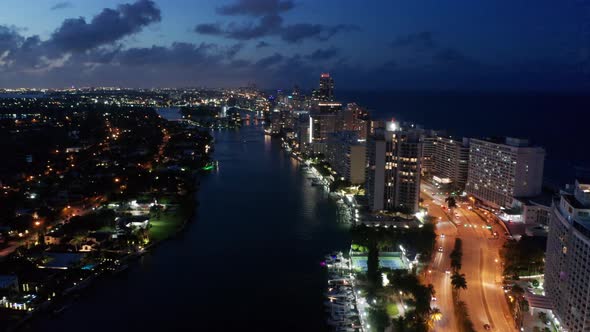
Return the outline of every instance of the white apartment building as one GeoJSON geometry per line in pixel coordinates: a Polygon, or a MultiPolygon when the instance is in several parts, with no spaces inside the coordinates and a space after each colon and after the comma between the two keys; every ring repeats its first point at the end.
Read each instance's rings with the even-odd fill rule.
{"type": "Polygon", "coordinates": [[[469,158],[469,140],[466,138],[458,140],[448,137],[444,137],[438,136],[433,143],[434,148],[433,150],[432,165],[433,163],[431,174],[434,181],[442,185],[459,190],[463,190],[467,181],[469,158]]]}
{"type": "Polygon", "coordinates": [[[545,282],[544,289],[553,306],[553,312],[561,323],[565,331],[573,332],[582,331],[590,331],[590,193],[590,180],[581,181],[577,180],[572,191],[562,191],[559,200],[554,201],[551,211],[545,266],[545,282]]]}
{"type": "Polygon", "coordinates": [[[543,148],[529,145],[528,140],[512,138],[504,139],[471,139],[470,144],[468,174],[466,189],[467,193],[480,200],[485,204],[497,208],[511,208],[515,197],[531,197],[541,194],[545,153],[543,148]]]}

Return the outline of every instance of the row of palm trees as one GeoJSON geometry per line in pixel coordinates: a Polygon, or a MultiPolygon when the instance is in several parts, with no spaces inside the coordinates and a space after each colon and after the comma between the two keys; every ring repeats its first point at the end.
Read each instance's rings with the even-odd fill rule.
{"type": "Polygon", "coordinates": [[[451,284],[453,288],[456,292],[467,289],[467,284],[465,276],[466,275],[457,271],[456,271],[452,274],[451,279],[451,284]]]}
{"type": "Polygon", "coordinates": [[[468,289],[465,274],[460,272],[462,265],[462,239],[456,238],[454,249],[450,255],[451,261],[451,267],[453,271],[451,278],[451,283],[454,294],[454,302],[456,313],[460,319],[460,324],[458,327],[461,331],[466,332],[474,331],[473,324],[467,313],[466,307],[464,302],[460,301],[460,291],[468,289]]]}

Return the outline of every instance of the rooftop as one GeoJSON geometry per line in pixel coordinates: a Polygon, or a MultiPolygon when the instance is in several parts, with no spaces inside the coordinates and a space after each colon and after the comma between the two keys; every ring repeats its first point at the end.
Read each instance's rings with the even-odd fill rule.
{"type": "Polygon", "coordinates": [[[562,196],[565,201],[575,209],[587,209],[588,207],[584,205],[576,199],[574,195],[570,194],[563,194],[562,196]]]}
{"type": "Polygon", "coordinates": [[[508,137],[485,137],[483,138],[475,138],[475,139],[492,143],[505,145],[513,147],[535,147],[530,143],[529,139],[524,138],[508,137]]]}

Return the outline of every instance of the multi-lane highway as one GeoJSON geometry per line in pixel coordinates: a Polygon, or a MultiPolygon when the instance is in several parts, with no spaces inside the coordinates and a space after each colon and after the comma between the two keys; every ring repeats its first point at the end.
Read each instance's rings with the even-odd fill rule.
{"type": "Polygon", "coordinates": [[[457,326],[453,308],[452,291],[450,276],[446,271],[450,269],[450,260],[449,255],[454,246],[455,238],[460,237],[463,242],[463,256],[461,273],[465,273],[468,289],[460,292],[460,299],[467,304],[468,311],[476,329],[485,332],[484,325],[488,323],[493,331],[516,331],[504,297],[501,281],[501,268],[499,256],[499,251],[504,241],[502,236],[496,238],[492,235],[494,231],[501,235],[505,233],[499,225],[488,224],[494,228],[488,230],[486,221],[476,213],[463,207],[457,207],[452,213],[440,206],[445,205],[444,196],[436,195],[433,187],[428,185],[422,185],[424,204],[429,208],[429,214],[438,220],[436,230],[438,235],[436,249],[431,266],[430,271],[425,274],[426,281],[434,284],[437,300],[432,304],[440,308],[444,318],[437,324],[436,331],[457,331],[457,326]],[[442,246],[442,253],[438,250],[442,246]]]}

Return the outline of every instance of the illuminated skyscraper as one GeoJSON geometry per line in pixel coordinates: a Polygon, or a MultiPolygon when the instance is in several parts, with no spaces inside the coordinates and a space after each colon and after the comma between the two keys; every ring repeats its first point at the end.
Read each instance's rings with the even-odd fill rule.
{"type": "Polygon", "coordinates": [[[367,158],[366,181],[365,188],[370,210],[375,212],[384,210],[412,214],[418,210],[418,206],[420,190],[420,167],[422,151],[421,134],[414,130],[404,130],[396,123],[387,121],[386,128],[378,128],[367,140],[366,154],[367,158]]]}
{"type": "Polygon", "coordinates": [[[329,73],[322,73],[320,77],[319,85],[319,89],[317,91],[317,97],[319,100],[326,101],[333,101],[334,99],[334,81],[332,77],[331,77],[329,73]]]}
{"type": "Polygon", "coordinates": [[[561,192],[559,199],[554,200],[550,216],[549,233],[547,242],[545,266],[545,283],[544,288],[547,296],[550,300],[555,314],[565,330],[570,331],[590,331],[590,287],[588,283],[590,279],[590,179],[578,179],[573,187],[561,192]]]}

